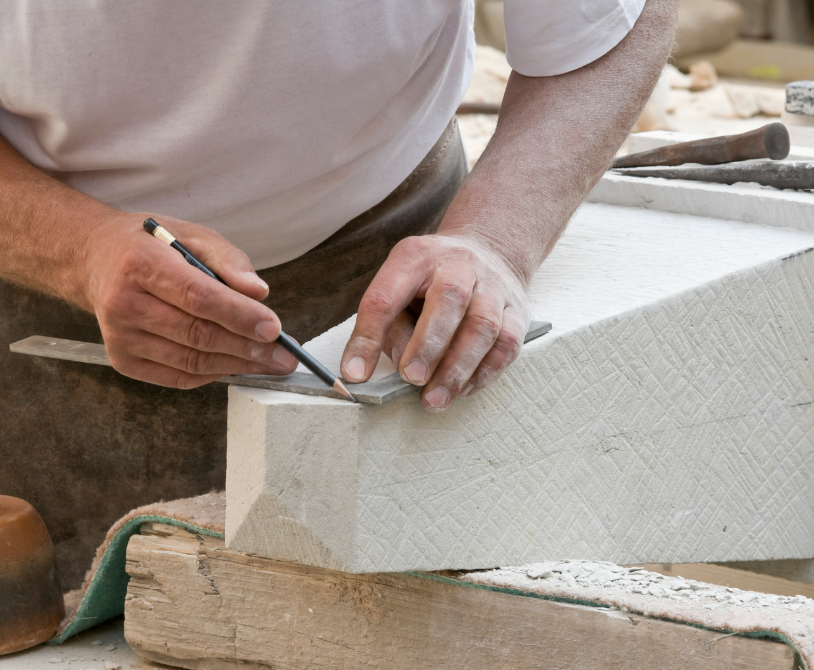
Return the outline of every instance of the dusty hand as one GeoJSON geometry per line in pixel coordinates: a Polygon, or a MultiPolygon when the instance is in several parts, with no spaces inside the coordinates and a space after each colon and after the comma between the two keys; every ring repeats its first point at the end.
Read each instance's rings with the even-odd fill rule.
{"type": "Polygon", "coordinates": [[[96,230],[86,243],[85,265],[87,307],[97,315],[111,363],[116,370],[132,378],[177,388],[192,388],[231,374],[289,374],[296,366],[296,360],[274,342],[280,331],[280,320],[269,308],[258,302],[267,296],[268,288],[254,272],[247,256],[215,232],[205,227],[159,215],[154,218],[227,282],[227,287],[187,264],[182,255],[143,230],[142,222],[148,215],[123,213],[96,230]]]}
{"type": "Polygon", "coordinates": [[[529,306],[522,281],[506,261],[486,244],[464,236],[429,235],[404,239],[394,248],[362,298],[354,331],[343,355],[342,374],[347,381],[358,382],[368,379],[374,370],[381,351],[390,356],[405,380],[423,387],[420,401],[429,411],[442,411],[454,398],[470,395],[495,380],[518,355],[529,323],[529,306]]]}

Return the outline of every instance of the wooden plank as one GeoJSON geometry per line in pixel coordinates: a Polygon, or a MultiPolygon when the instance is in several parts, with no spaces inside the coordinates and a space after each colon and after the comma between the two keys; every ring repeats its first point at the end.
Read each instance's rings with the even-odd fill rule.
{"type": "Polygon", "coordinates": [[[130,540],[126,567],[131,578],[125,608],[125,635],[132,648],[148,659],[196,670],[328,668],[385,668],[389,670],[494,669],[614,670],[618,668],[791,670],[794,662],[790,648],[772,641],[728,636],[687,626],[606,609],[560,603],[461,584],[433,575],[383,574],[353,575],[245,555],[224,548],[222,541],[197,536],[155,523],[130,540]]]}
{"type": "Polygon", "coordinates": [[[783,578],[722,565],[699,563],[694,564],[645,564],[644,569],[669,576],[678,576],[691,580],[695,580],[739,589],[747,591],[754,591],[785,596],[793,596],[802,595],[808,598],[814,598],[814,584],[808,584],[783,578]]]}
{"type": "MultiPolygon", "coordinates": [[[[35,335],[11,344],[9,349],[15,353],[107,366],[110,364],[104,345],[35,335]]],[[[222,377],[218,382],[314,396],[320,396],[341,399],[346,399],[309,372],[296,371],[290,375],[281,376],[261,375],[247,375],[222,377]]],[[[360,402],[370,404],[384,404],[418,388],[402,380],[400,373],[393,373],[379,379],[359,384],[346,383],[352,393],[360,402]]],[[[525,337],[524,344],[549,332],[553,326],[550,322],[532,321],[525,337]]]]}

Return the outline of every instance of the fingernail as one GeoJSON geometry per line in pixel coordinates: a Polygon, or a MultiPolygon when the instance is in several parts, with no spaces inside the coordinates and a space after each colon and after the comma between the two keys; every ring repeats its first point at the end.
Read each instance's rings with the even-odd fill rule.
{"type": "Polygon", "coordinates": [[[245,275],[248,280],[249,281],[261,287],[266,290],[270,289],[269,288],[268,284],[259,277],[259,276],[252,272],[246,272],[245,275]]]}
{"type": "Polygon", "coordinates": [[[279,366],[288,369],[297,361],[288,351],[279,346],[274,349],[272,357],[273,361],[279,366]]]}
{"type": "Polygon", "coordinates": [[[474,384],[470,383],[467,383],[459,394],[459,397],[466,397],[470,395],[474,390],[474,384]]]}
{"type": "Polygon", "coordinates": [[[439,386],[428,392],[424,397],[425,400],[432,410],[440,411],[446,408],[450,400],[450,396],[447,389],[439,386]]]}
{"type": "Polygon", "coordinates": [[[268,321],[262,321],[257,324],[255,331],[257,336],[263,341],[268,342],[275,341],[279,334],[279,328],[274,322],[268,321]]]}
{"type": "Polygon", "coordinates": [[[354,357],[344,366],[346,379],[350,381],[355,380],[360,380],[364,379],[366,368],[365,361],[360,357],[354,357]]]}
{"type": "Polygon", "coordinates": [[[405,367],[403,376],[407,382],[417,385],[422,385],[425,383],[425,379],[427,375],[427,368],[425,364],[419,360],[413,360],[410,364],[405,367]]]}
{"type": "Polygon", "coordinates": [[[395,347],[394,347],[391,352],[391,360],[396,367],[398,368],[400,359],[399,353],[397,348],[395,347]]]}

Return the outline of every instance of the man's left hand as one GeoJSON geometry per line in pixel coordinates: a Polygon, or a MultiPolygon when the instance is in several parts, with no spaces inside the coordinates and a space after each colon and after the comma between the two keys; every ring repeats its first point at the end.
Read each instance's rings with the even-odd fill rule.
{"type": "Polygon", "coordinates": [[[523,281],[507,261],[483,242],[468,237],[438,234],[404,239],[394,248],[362,299],[353,333],[343,355],[342,374],[350,382],[366,381],[375,369],[381,350],[390,357],[406,381],[423,387],[420,401],[429,411],[442,411],[454,398],[467,396],[493,382],[518,355],[529,324],[529,306],[523,281]]]}

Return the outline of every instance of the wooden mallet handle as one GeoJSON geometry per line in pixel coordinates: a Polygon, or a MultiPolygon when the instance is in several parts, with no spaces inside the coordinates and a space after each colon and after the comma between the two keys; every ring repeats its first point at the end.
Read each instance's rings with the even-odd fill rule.
{"type": "Polygon", "coordinates": [[[789,134],[783,123],[775,122],[752,131],[741,134],[702,139],[663,147],[616,158],[613,163],[613,168],[651,166],[673,166],[688,163],[694,163],[710,165],[761,158],[782,159],[788,156],[790,148],[789,134]]]}

